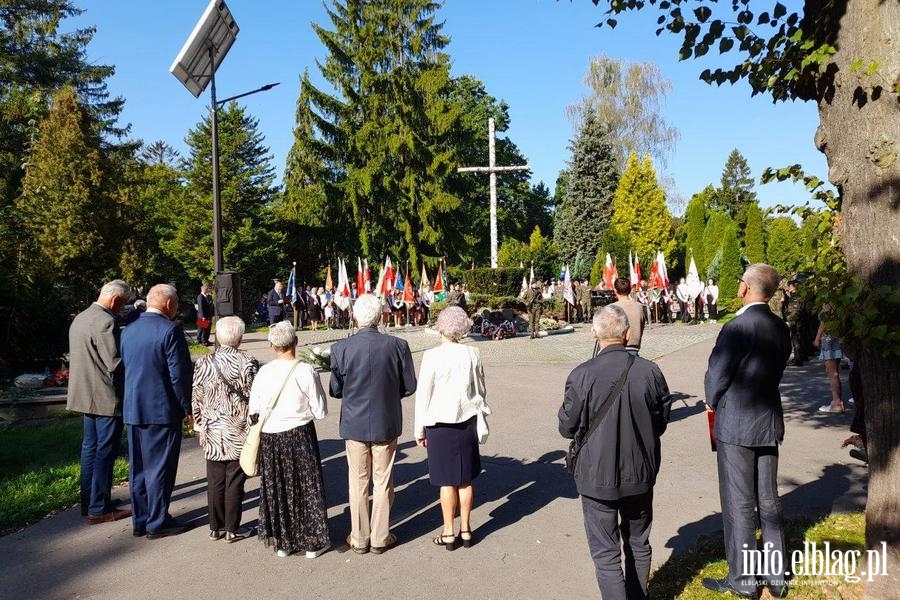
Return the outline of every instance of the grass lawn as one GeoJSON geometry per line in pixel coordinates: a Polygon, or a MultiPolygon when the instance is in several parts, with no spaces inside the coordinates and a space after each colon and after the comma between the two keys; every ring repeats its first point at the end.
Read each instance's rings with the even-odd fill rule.
{"type": "MultiPolygon", "coordinates": [[[[82,418],[71,418],[38,425],[13,426],[0,429],[0,527],[0,536],[35,522],[53,512],[71,507],[79,502],[80,490],[80,451],[82,436],[82,418]]],[[[128,463],[123,457],[115,462],[114,483],[120,483],[128,479],[128,463]]],[[[127,446],[123,440],[122,449],[123,454],[127,446]]]]}
{"type": "MultiPolygon", "coordinates": [[[[727,575],[728,568],[724,556],[724,547],[721,536],[704,539],[694,548],[686,553],[674,556],[651,575],[649,586],[650,598],[693,600],[721,600],[724,595],[704,589],[702,579],[708,577],[721,578],[727,575]]],[[[787,554],[798,549],[802,550],[804,541],[821,543],[829,540],[832,550],[860,550],[865,557],[865,518],[862,512],[830,515],[817,522],[798,520],[786,520],[785,527],[787,554]]],[[[802,576],[792,579],[788,597],[792,600],[821,600],[839,598],[848,600],[862,598],[863,582],[848,582],[839,576],[802,576]]],[[[866,568],[864,557],[856,570],[857,575],[866,568]]],[[[766,589],[762,594],[761,599],[772,598],[766,589]]]]}

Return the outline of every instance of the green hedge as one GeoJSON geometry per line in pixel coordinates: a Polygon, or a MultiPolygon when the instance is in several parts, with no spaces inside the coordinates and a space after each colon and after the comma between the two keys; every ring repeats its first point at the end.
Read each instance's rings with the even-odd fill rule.
{"type": "Polygon", "coordinates": [[[516,296],[520,293],[523,278],[526,274],[526,270],[517,268],[500,268],[496,269],[486,268],[464,270],[459,273],[463,282],[472,293],[496,296],[516,296]]]}

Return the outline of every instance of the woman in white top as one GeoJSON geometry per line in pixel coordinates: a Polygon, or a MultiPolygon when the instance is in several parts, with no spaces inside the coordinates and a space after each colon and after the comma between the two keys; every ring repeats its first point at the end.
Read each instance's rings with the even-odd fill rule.
{"type": "Polygon", "coordinates": [[[470,330],[471,323],[461,307],[448,307],[439,314],[435,328],[442,336],[442,345],[424,352],[417,387],[415,417],[415,435],[418,446],[427,446],[429,477],[432,485],[440,487],[440,500],[443,517],[443,531],[432,542],[453,551],[458,543],[453,523],[458,505],[460,514],[460,538],[464,547],[468,548],[472,545],[471,516],[474,494],[472,482],[481,472],[477,427],[478,412],[491,413],[484,400],[485,392],[484,374],[479,352],[476,348],[459,344],[458,340],[470,330]]]}
{"type": "Polygon", "coordinates": [[[283,320],[271,327],[267,338],[277,358],[260,368],[251,388],[249,410],[252,421],[254,416],[264,420],[260,445],[259,538],[268,546],[273,545],[279,557],[303,550],[308,558],[315,558],[325,552],[331,545],[328,531],[323,478],[317,437],[313,419],[323,419],[327,414],[326,397],[319,376],[310,365],[296,360],[295,355],[297,340],[292,324],[283,320]],[[277,400],[267,419],[268,406],[277,395],[277,400]]]}
{"type": "Polygon", "coordinates": [[[709,315],[709,322],[713,323],[717,323],[717,306],[719,295],[719,289],[714,278],[710,278],[702,294],[706,302],[709,315]]]}

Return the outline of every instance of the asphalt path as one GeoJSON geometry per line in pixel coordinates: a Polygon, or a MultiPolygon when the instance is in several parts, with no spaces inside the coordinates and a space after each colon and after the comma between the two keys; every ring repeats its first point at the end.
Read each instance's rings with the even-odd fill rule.
{"type": "MultiPolygon", "coordinates": [[[[171,513],[195,528],[180,536],[156,540],[132,537],[130,520],[86,526],[75,507],[0,539],[0,598],[180,598],[441,599],[457,596],[473,599],[566,599],[599,597],[574,485],[563,466],[563,450],[568,443],[558,435],[556,418],[566,377],[573,367],[591,355],[592,342],[584,325],[573,333],[532,340],[475,341],[484,356],[488,401],[492,409],[490,440],[482,448],[483,473],[475,481],[475,546],[450,552],[431,544],[442,523],[436,490],[428,483],[424,451],[412,439],[414,398],[404,400],[404,427],[395,468],[396,497],[392,512],[392,529],[401,544],[382,555],[355,555],[342,544],[349,531],[346,458],[337,431],[340,401],[330,399],[328,418],[316,423],[322,456],[330,527],[335,549],[312,561],[300,555],[281,559],[254,538],[230,544],[208,541],[205,464],[195,438],[184,441],[171,513]]],[[[690,548],[704,535],[721,535],[715,456],[710,450],[703,407],[703,376],[719,325],[671,325],[651,328],[645,335],[642,355],[658,362],[675,397],[670,425],[663,439],[663,461],[654,497],[653,564],[658,567],[673,554],[690,548]]],[[[779,487],[787,514],[808,517],[864,507],[866,470],[839,447],[847,432],[852,415],[821,415],[815,410],[829,398],[822,363],[815,362],[805,367],[787,369],[783,384],[787,439],[781,449],[779,487]]],[[[409,340],[418,364],[422,351],[438,343],[435,334],[416,328],[390,331],[409,340]]],[[[248,481],[243,522],[254,525],[258,508],[258,479],[248,481]]],[[[326,346],[345,332],[302,332],[301,341],[306,347],[326,346]]],[[[263,334],[249,335],[243,346],[266,362],[272,358],[263,334]]],[[[113,494],[127,502],[128,488],[120,487],[113,494]]],[[[327,390],[328,373],[321,374],[327,390]]]]}

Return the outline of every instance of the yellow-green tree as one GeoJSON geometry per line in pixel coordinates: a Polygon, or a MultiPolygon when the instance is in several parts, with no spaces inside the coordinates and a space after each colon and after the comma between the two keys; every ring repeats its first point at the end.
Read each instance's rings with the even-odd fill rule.
{"type": "Polygon", "coordinates": [[[632,152],[618,185],[613,202],[613,213],[610,226],[618,234],[630,240],[632,250],[641,258],[648,260],[660,249],[668,259],[676,244],[673,234],[673,221],[665,201],[665,195],[658,183],[656,173],[648,155],[640,159],[632,152]]]}

